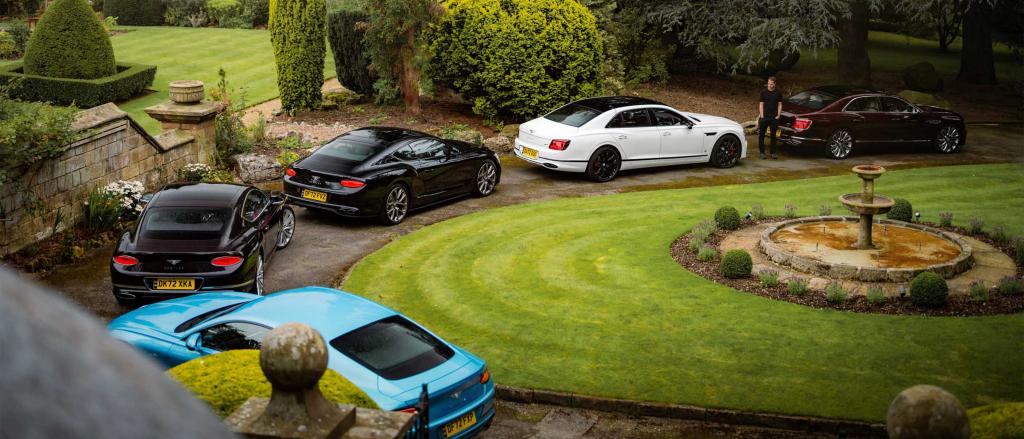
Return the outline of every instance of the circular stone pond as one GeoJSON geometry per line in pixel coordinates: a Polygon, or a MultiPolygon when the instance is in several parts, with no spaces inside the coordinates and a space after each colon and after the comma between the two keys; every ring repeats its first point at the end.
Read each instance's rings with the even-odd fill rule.
{"type": "Polygon", "coordinates": [[[772,262],[804,272],[839,279],[846,279],[870,282],[906,282],[922,271],[931,271],[950,279],[970,269],[974,262],[971,246],[957,235],[918,224],[886,220],[879,220],[872,224],[873,249],[861,249],[857,246],[859,231],[858,219],[846,217],[813,217],[785,221],[766,228],[762,234],[758,247],[772,262]]]}

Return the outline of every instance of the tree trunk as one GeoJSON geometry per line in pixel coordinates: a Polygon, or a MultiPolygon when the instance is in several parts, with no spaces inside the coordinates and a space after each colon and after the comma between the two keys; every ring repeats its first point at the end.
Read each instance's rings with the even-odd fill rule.
{"type": "Polygon", "coordinates": [[[401,69],[399,81],[401,91],[406,108],[416,115],[420,114],[421,110],[419,99],[419,75],[414,66],[415,36],[415,29],[411,28],[405,32],[405,43],[401,50],[401,69]]]}
{"type": "Polygon", "coordinates": [[[839,40],[837,56],[840,83],[854,85],[870,85],[871,81],[870,74],[870,60],[867,50],[868,24],[869,13],[867,0],[851,0],[850,5],[850,16],[840,20],[839,29],[839,40]]]}
{"type": "Polygon", "coordinates": [[[941,52],[948,52],[949,45],[954,41],[959,34],[962,23],[964,3],[959,0],[947,0],[936,3],[934,14],[938,17],[937,29],[939,48],[941,52]]]}
{"type": "Polygon", "coordinates": [[[964,16],[963,43],[958,81],[975,84],[996,84],[996,79],[992,46],[991,20],[992,8],[985,0],[971,2],[968,6],[964,16]]]}

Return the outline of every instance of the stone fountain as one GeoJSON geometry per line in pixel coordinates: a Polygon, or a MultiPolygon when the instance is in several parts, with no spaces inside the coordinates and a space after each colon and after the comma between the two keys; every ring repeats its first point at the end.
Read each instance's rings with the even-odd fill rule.
{"type": "Polygon", "coordinates": [[[853,167],[852,171],[862,180],[862,189],[861,193],[846,194],[839,197],[840,202],[850,211],[859,215],[860,230],[858,240],[855,247],[859,249],[870,249],[874,248],[872,237],[873,215],[887,213],[894,205],[893,199],[882,195],[875,195],[874,190],[874,181],[887,171],[882,167],[875,165],[859,165],[853,167]]]}

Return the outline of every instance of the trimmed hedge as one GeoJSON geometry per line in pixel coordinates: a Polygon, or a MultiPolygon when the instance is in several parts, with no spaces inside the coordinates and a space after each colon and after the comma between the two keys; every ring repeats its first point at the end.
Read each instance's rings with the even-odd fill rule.
{"type": "Polygon", "coordinates": [[[29,74],[49,77],[87,79],[94,79],[116,74],[114,53],[108,35],[92,10],[85,0],[57,0],[45,10],[28,42],[24,57],[24,71],[29,74]]]}
{"type": "Polygon", "coordinates": [[[297,110],[305,110],[318,109],[322,102],[321,90],[324,80],[324,66],[326,51],[326,0],[273,0],[270,5],[269,29],[277,68],[277,80],[282,108],[287,112],[292,113],[297,110]]]}
{"type": "Polygon", "coordinates": [[[725,253],[720,263],[720,272],[724,277],[732,279],[745,278],[751,276],[752,266],[752,258],[745,250],[735,249],[725,253]]]}
{"type": "Polygon", "coordinates": [[[111,17],[109,16],[118,17],[118,25],[158,26],[164,24],[164,3],[160,0],[104,0],[103,10],[104,16],[111,17]]]}
{"type": "Polygon", "coordinates": [[[972,439],[999,439],[1024,438],[1024,402],[1011,402],[1007,403],[1000,403],[977,407],[968,410],[967,414],[970,421],[972,439]]]}
{"type": "Polygon", "coordinates": [[[714,217],[718,227],[723,230],[735,230],[739,228],[740,224],[740,217],[738,212],[734,207],[728,206],[724,206],[717,210],[714,217]]]}
{"type": "Polygon", "coordinates": [[[911,203],[907,200],[899,198],[894,200],[894,205],[888,213],[886,214],[888,219],[889,219],[907,222],[911,222],[913,218],[913,209],[911,203]]]}
{"type": "MultiPolygon", "coordinates": [[[[212,408],[215,413],[223,418],[227,417],[251,397],[270,398],[271,386],[263,374],[259,364],[259,350],[233,350],[195,359],[172,368],[167,373],[212,408]]],[[[321,392],[330,401],[374,409],[379,408],[368,395],[335,371],[328,368],[319,382],[321,392]]]]}
{"type": "Polygon", "coordinates": [[[378,77],[369,71],[370,59],[362,39],[366,30],[357,27],[358,23],[368,21],[368,16],[365,12],[350,10],[337,10],[330,12],[328,18],[328,37],[334,58],[338,80],[346,88],[362,95],[373,95],[373,86],[378,77]]]}
{"type": "Polygon", "coordinates": [[[918,306],[929,307],[940,307],[945,304],[949,290],[946,281],[940,276],[931,272],[923,272],[916,276],[912,281],[910,287],[910,296],[911,302],[918,306]]]}
{"type": "Polygon", "coordinates": [[[12,97],[30,101],[49,102],[60,105],[74,105],[84,108],[92,107],[106,103],[128,99],[141,92],[153,82],[156,72],[156,66],[128,63],[117,63],[118,74],[96,79],[83,79],[55,78],[24,74],[21,61],[0,67],[0,85],[18,78],[24,78],[9,91],[12,97]]]}

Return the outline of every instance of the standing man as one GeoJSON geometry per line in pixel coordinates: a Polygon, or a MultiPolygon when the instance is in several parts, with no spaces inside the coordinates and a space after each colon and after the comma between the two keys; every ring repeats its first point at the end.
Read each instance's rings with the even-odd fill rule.
{"type": "Polygon", "coordinates": [[[766,159],[764,144],[764,132],[767,127],[770,131],[770,140],[771,138],[770,151],[771,159],[778,159],[775,153],[776,149],[776,135],[778,128],[778,117],[781,113],[782,109],[782,95],[776,88],[776,79],[773,75],[767,78],[767,88],[760,92],[759,114],[758,127],[758,143],[761,159],[766,159]]]}

